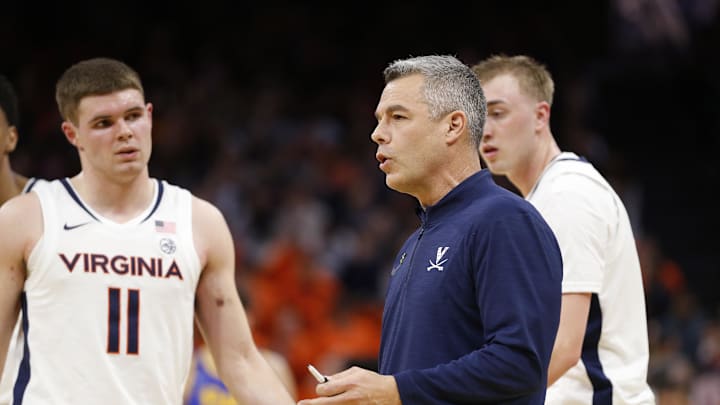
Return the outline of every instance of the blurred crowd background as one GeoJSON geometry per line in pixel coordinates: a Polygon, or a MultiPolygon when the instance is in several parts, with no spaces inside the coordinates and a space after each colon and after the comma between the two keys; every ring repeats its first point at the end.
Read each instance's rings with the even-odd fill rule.
{"type": "Polygon", "coordinates": [[[369,137],[375,123],[373,112],[383,86],[382,70],[391,60],[425,54],[453,54],[470,65],[493,53],[527,53],[548,65],[557,85],[551,126],[562,148],[584,155],[609,178],[629,209],[641,257],[647,303],[651,351],[649,378],[661,404],[717,404],[720,399],[720,209],[714,196],[720,183],[720,5],[718,0],[614,0],[587,2],[466,2],[405,3],[342,2],[322,7],[272,1],[226,4],[210,2],[164,3],[44,4],[41,13],[33,2],[4,4],[0,13],[0,69],[19,90],[21,140],[11,162],[23,174],[48,178],[72,176],[79,168],[75,150],[63,138],[54,98],[54,83],[67,66],[87,57],[117,57],[137,69],[144,81],[147,100],[154,104],[154,145],[150,174],[180,185],[217,204],[227,218],[236,242],[238,284],[246,298],[257,345],[279,352],[289,361],[302,398],[314,396],[314,382],[304,367],[310,362],[328,374],[354,364],[376,367],[385,279],[397,247],[418,224],[413,198],[388,190],[374,158],[375,147],[369,137]]]}

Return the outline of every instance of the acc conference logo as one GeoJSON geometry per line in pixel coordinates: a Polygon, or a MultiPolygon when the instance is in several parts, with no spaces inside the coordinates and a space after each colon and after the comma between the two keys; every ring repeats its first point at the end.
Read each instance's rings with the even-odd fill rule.
{"type": "Polygon", "coordinates": [[[176,245],[174,241],[172,239],[168,238],[162,238],[160,241],[160,248],[162,252],[169,255],[174,253],[176,250],[176,245]]]}

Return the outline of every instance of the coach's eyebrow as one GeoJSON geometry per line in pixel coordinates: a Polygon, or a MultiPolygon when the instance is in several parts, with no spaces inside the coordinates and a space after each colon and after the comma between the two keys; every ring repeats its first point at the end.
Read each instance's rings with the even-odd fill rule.
{"type": "MultiPolygon", "coordinates": [[[[383,110],[386,114],[391,114],[398,111],[409,112],[408,108],[402,105],[398,104],[394,104],[387,107],[383,110]]],[[[381,117],[380,111],[376,111],[374,115],[377,120],[380,121],[380,115],[381,117]]]]}

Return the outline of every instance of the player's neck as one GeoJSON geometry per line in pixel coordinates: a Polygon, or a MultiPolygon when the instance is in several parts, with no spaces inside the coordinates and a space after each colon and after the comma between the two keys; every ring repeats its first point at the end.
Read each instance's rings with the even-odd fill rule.
{"type": "Polygon", "coordinates": [[[155,193],[155,184],[150,179],[146,170],[145,172],[126,182],[111,181],[105,178],[90,175],[86,172],[82,172],[70,180],[75,189],[84,202],[101,215],[118,223],[123,223],[134,218],[148,208],[155,193]]]}
{"type": "Polygon", "coordinates": [[[537,149],[527,160],[527,164],[523,167],[521,171],[513,176],[509,176],[509,180],[515,185],[524,197],[527,197],[541,177],[547,167],[561,152],[561,151],[550,134],[551,140],[537,149]]]}
{"type": "Polygon", "coordinates": [[[11,198],[21,193],[23,187],[26,180],[25,178],[14,173],[10,166],[9,161],[6,157],[0,164],[0,204],[2,204],[11,198]]]}

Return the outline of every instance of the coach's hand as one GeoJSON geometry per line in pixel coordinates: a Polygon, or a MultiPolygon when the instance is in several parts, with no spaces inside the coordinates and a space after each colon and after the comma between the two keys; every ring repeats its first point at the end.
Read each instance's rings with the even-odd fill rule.
{"type": "Polygon", "coordinates": [[[329,381],[316,385],[316,392],[319,397],[314,399],[301,400],[298,405],[350,404],[397,405],[401,403],[396,383],[393,376],[387,376],[357,367],[353,367],[334,375],[328,376],[329,381]]]}

